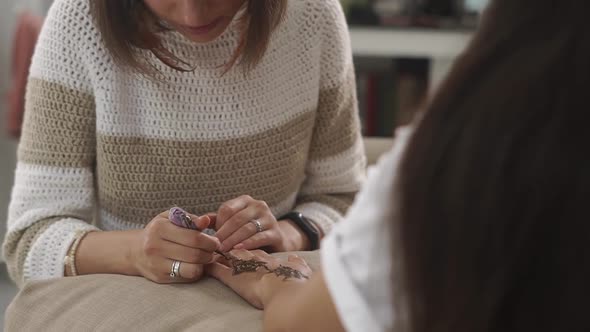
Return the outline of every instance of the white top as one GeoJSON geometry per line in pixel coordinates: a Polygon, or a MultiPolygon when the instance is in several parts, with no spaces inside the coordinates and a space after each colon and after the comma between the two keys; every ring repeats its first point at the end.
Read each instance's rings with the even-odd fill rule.
{"type": "Polygon", "coordinates": [[[321,253],[323,273],[331,296],[344,327],[348,331],[361,331],[365,332],[391,330],[393,326],[393,318],[392,289],[391,285],[392,275],[391,243],[390,238],[392,220],[396,210],[392,203],[394,183],[401,157],[410,135],[410,129],[401,129],[396,132],[395,144],[391,151],[382,156],[377,165],[369,170],[368,179],[344,220],[335,226],[330,234],[323,240],[321,253]]]}

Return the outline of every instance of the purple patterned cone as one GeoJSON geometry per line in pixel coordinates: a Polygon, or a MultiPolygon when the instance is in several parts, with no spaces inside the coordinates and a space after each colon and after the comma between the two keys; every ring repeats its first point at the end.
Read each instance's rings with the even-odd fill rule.
{"type": "Polygon", "coordinates": [[[180,227],[196,230],[197,230],[197,227],[189,216],[187,212],[182,209],[178,207],[174,207],[170,209],[169,214],[169,220],[174,224],[180,227]]]}

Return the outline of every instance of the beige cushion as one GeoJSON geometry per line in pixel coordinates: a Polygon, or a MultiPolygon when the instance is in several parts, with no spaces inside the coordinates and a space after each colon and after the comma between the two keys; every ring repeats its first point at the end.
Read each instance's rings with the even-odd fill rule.
{"type": "Polygon", "coordinates": [[[393,138],[382,138],[370,137],[366,137],[362,140],[364,141],[366,157],[367,157],[367,164],[371,165],[375,164],[380,156],[391,149],[393,145],[393,138]]]}
{"type": "MultiPolygon", "coordinates": [[[[229,289],[217,281],[209,278],[191,285],[158,285],[142,278],[113,275],[95,275],[28,283],[17,296],[6,311],[5,322],[5,331],[62,331],[66,330],[85,331],[124,331],[128,330],[149,331],[183,331],[187,330],[220,331],[261,331],[262,312],[252,307],[229,289]]],[[[374,164],[381,154],[391,149],[394,140],[390,138],[364,138],[364,142],[368,165],[374,164]]],[[[297,253],[306,259],[314,271],[319,267],[319,253],[297,253]]]]}
{"type": "MultiPolygon", "coordinates": [[[[64,278],[48,281],[28,283],[7,309],[5,320],[5,331],[177,331],[261,331],[262,312],[252,307],[233,292],[217,281],[209,278],[194,284],[182,285],[159,285],[142,278],[113,275],[96,275],[71,278],[64,278]]],[[[297,254],[305,258],[315,271],[319,266],[319,252],[297,254]]]]}

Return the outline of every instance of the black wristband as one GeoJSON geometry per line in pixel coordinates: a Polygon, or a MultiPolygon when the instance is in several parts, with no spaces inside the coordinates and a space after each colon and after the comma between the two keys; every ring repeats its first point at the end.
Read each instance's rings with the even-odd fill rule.
{"type": "Polygon", "coordinates": [[[318,231],[312,223],[312,222],[307,219],[299,212],[294,211],[289,213],[278,219],[281,220],[290,220],[294,222],[297,226],[307,237],[309,241],[311,246],[310,250],[315,250],[319,249],[320,240],[320,236],[318,231]]]}

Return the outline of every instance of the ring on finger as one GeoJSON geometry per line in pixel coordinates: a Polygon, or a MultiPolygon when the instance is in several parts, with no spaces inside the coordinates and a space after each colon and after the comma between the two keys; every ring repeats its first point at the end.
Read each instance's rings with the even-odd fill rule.
{"type": "Polygon", "coordinates": [[[249,221],[254,224],[256,228],[256,232],[259,233],[263,231],[264,230],[260,221],[256,219],[254,220],[249,221]]]}
{"type": "Polygon", "coordinates": [[[180,277],[180,265],[181,263],[182,262],[174,260],[171,269],[170,277],[172,278],[175,278],[180,277]]]}

